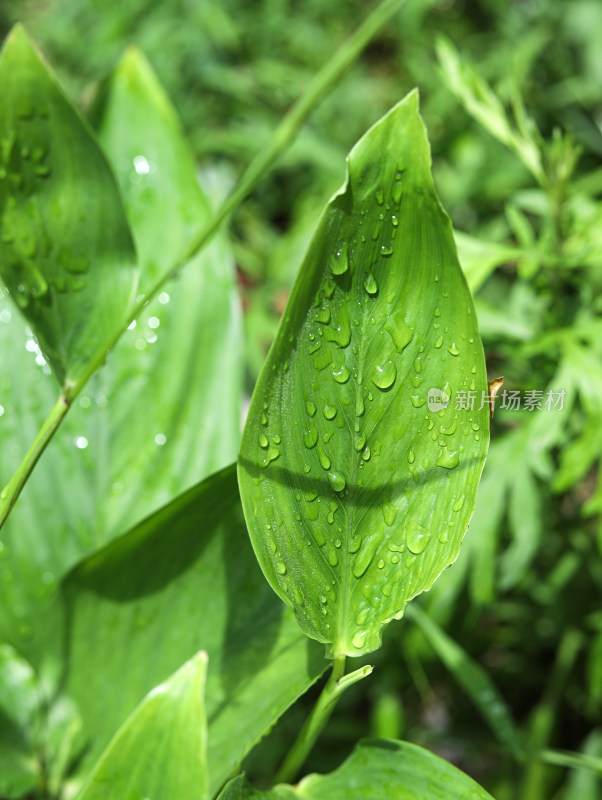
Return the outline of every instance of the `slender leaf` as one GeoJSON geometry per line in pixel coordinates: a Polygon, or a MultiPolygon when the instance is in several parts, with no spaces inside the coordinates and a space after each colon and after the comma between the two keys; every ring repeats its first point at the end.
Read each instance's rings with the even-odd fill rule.
{"type": "Polygon", "coordinates": [[[10,34],[0,56],[0,82],[3,90],[0,99],[0,216],[2,231],[0,242],[0,275],[18,306],[28,320],[60,384],[75,384],[101,359],[125,321],[137,283],[136,255],[120,195],[108,164],[86,125],[59,88],[19,25],[10,34]]]}
{"type": "Polygon", "coordinates": [[[455,767],[427,750],[409,743],[390,740],[367,740],[359,743],[353,753],[339,768],[329,775],[311,775],[305,778],[295,787],[280,785],[267,792],[262,792],[252,787],[243,776],[236,777],[220,795],[219,800],[334,800],[421,800],[492,800],[491,796],[474,781],[455,767]]]}
{"type": "Polygon", "coordinates": [[[208,800],[207,725],[204,696],[207,667],[207,655],[202,651],[186,663],[164,683],[154,688],[144,699],[119,730],[100,759],[79,798],[83,800],[122,800],[126,798],[153,798],[157,800],[170,800],[181,797],[191,800],[208,800]]]}
{"type": "Polygon", "coordinates": [[[515,758],[521,758],[524,752],[524,746],[510,710],[486,671],[477,663],[426,614],[418,606],[412,606],[408,612],[419,627],[425,637],[459,684],[468,694],[483,717],[499,740],[515,758]]]}
{"type": "Polygon", "coordinates": [[[509,245],[485,241],[457,231],[454,234],[458,250],[459,259],[469,286],[472,292],[476,292],[497,267],[508,262],[517,260],[521,252],[519,248],[509,245]]]}
{"type": "Polygon", "coordinates": [[[288,706],[314,682],[327,666],[318,647],[300,633],[292,614],[281,604],[265,582],[249,544],[237,490],[233,467],[207,480],[80,565],[66,580],[63,590],[68,626],[65,634],[67,666],[62,688],[76,703],[82,717],[86,749],[79,771],[84,773],[120,725],[146,692],[173,672],[185,660],[202,647],[210,655],[206,697],[209,737],[210,788],[215,792],[247,752],[288,706]]]}
{"type": "Polygon", "coordinates": [[[458,263],[449,220],[439,204],[432,184],[428,143],[414,91],[365,135],[350,154],[347,183],[327,206],[289,300],[279,332],[255,389],[243,438],[239,466],[239,479],[247,523],[258,559],[274,590],[294,609],[304,632],[331,645],[330,654],[360,655],[379,647],[381,626],[402,614],[409,599],[430,587],[442,570],[455,560],[471,514],[488,443],[489,409],[481,400],[487,388],[485,366],[472,301],[458,263]],[[457,410],[460,391],[473,393],[473,409],[457,410]]]}

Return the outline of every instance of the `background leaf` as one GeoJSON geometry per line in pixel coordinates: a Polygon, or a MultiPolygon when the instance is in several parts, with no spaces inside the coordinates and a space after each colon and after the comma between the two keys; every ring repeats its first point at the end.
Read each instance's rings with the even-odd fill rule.
{"type": "Polygon", "coordinates": [[[207,724],[204,699],[204,693],[207,668],[207,655],[202,651],[187,662],[171,677],[150,692],[118,731],[95,767],[85,789],[79,796],[81,800],[120,800],[131,797],[152,797],[156,800],[170,800],[177,797],[185,797],[191,800],[208,800],[208,775],[206,754],[207,740],[207,724]]]}
{"type": "Polygon", "coordinates": [[[469,695],[499,740],[516,759],[521,758],[524,753],[524,746],[511,712],[486,670],[477,663],[423,611],[418,606],[411,606],[408,614],[417,625],[429,643],[450,671],[457,682],[469,695]]]}
{"type": "Polygon", "coordinates": [[[429,587],[443,569],[455,560],[469,520],[488,443],[489,411],[481,396],[486,393],[485,365],[470,295],[457,261],[450,223],[437,200],[431,178],[428,143],[414,91],[364,136],[349,155],[349,181],[327,207],[289,300],[279,332],[254,392],[241,448],[239,478],[247,522],[258,559],[271,585],[294,609],[304,632],[331,645],[330,654],[360,655],[379,647],[381,626],[401,615],[409,599],[429,587]],[[473,408],[457,411],[459,391],[472,392],[473,408]],[[450,403],[428,407],[427,399],[433,391],[450,403]]]}
{"type": "Polygon", "coordinates": [[[0,216],[2,232],[0,243],[0,273],[15,302],[29,321],[44,352],[61,384],[76,383],[106,350],[126,320],[137,282],[136,255],[120,195],[108,164],[81,117],[69,103],[31,45],[21,27],[17,26],[8,38],[0,57],[0,81],[3,87],[0,108],[1,167],[0,172],[0,216]]]}
{"type": "Polygon", "coordinates": [[[279,602],[263,578],[250,547],[239,501],[233,467],[206,480],[127,534],[77,567],[64,584],[63,591],[67,624],[63,691],[75,702],[82,717],[86,750],[78,769],[84,773],[140,698],[201,647],[209,653],[206,705],[209,728],[210,791],[215,792],[250,748],[293,701],[314,682],[326,666],[319,647],[301,635],[291,613],[279,602]]]}
{"type": "Polygon", "coordinates": [[[234,779],[221,794],[219,800],[293,800],[298,797],[308,800],[411,800],[492,800],[491,796],[470,778],[455,767],[427,750],[410,743],[391,740],[367,740],[359,743],[351,756],[334,772],[328,775],[309,775],[295,787],[277,786],[269,792],[260,792],[248,784],[243,776],[234,779]]]}
{"type": "MultiPolygon", "coordinates": [[[[104,367],[85,388],[37,466],[2,532],[0,598],[0,632],[38,664],[43,645],[36,640],[36,628],[44,629],[42,609],[58,580],[79,560],[202,479],[235,459],[239,444],[242,383],[242,339],[240,306],[234,275],[234,265],[224,236],[220,234],[142,313],[117,344],[104,367]]],[[[117,167],[126,158],[126,168],[118,173],[124,186],[139,181],[126,198],[141,256],[144,280],[156,276],[147,262],[156,255],[164,272],[178,259],[195,225],[200,228],[209,218],[209,204],[196,180],[195,169],[171,107],[140,55],[131,53],[116,74],[102,114],[96,111],[103,138],[118,148],[109,155],[117,167]],[[121,129],[115,135],[115,108],[126,115],[128,99],[137,111],[127,116],[138,135],[132,152],[148,152],[151,183],[141,186],[146,174],[136,174],[127,138],[121,129]],[[148,250],[149,220],[156,235],[148,250]],[[183,208],[188,216],[178,222],[183,208]]],[[[44,358],[31,332],[6,300],[0,296],[0,440],[2,472],[14,472],[54,400],[55,388],[44,358]]]]}
{"type": "Polygon", "coordinates": [[[38,782],[38,768],[35,735],[39,728],[39,710],[40,694],[35,675],[31,667],[14,649],[7,645],[0,645],[0,795],[4,798],[15,798],[23,796],[35,788],[38,782]]]}
{"type": "MultiPolygon", "coordinates": [[[[183,256],[190,241],[209,219],[208,203],[198,183],[195,165],[181,130],[175,111],[144,56],[136,48],[129,48],[100,92],[90,113],[102,147],[109,159],[122,190],[141,265],[140,290],[146,294],[183,256]]],[[[215,263],[217,252],[214,248],[196,257],[188,269],[202,269],[219,282],[223,259],[215,263]]],[[[210,299],[203,295],[202,302],[210,304],[210,299]]]]}

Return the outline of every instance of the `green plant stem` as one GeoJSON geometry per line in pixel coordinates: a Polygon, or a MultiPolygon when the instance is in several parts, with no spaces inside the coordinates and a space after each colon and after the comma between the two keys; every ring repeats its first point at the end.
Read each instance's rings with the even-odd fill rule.
{"type": "Polygon", "coordinates": [[[36,436],[19,467],[9,482],[0,493],[0,529],[4,523],[16,501],[25,483],[40,457],[69,409],[70,399],[66,393],[62,392],[36,436]]]}
{"type": "Polygon", "coordinates": [[[344,674],[345,666],[345,656],[337,656],[334,661],[332,672],[313,709],[275,777],[275,783],[289,783],[293,781],[298,773],[331,715],[340,696],[346,689],[371,673],[374,667],[368,665],[346,675],[344,674]]]}
{"type": "Polygon", "coordinates": [[[314,77],[304,93],[281,121],[266,147],[251,161],[234,189],[208,224],[195,236],[184,254],[135,306],[124,325],[90,363],[81,377],[70,385],[68,391],[69,401],[61,415],[57,414],[60,398],[13,477],[2,491],[0,502],[0,529],[8,516],[37,461],[64,417],[72,400],[78,395],[89,379],[104,363],[109,352],[146,305],[161,291],[165,284],[208,244],[226,219],[256,187],[278,158],[294,139],[309,116],[328,94],[377,32],[406,0],[383,0],[364,21],[349,39],[342,44],[327,63],[314,77]]]}
{"type": "Polygon", "coordinates": [[[142,305],[161,290],[164,284],[188,262],[199,253],[215,234],[222,223],[255,188],[294,139],[310,115],[333,89],[343,75],[378,31],[403,4],[406,0],[383,0],[364,21],[349,39],[340,46],[333,56],[313,78],[303,94],[282,119],[264,150],[260,151],[246,169],[235,187],[211,221],[192,241],[185,254],[169,273],[160,279],[143,301],[142,305]]]}

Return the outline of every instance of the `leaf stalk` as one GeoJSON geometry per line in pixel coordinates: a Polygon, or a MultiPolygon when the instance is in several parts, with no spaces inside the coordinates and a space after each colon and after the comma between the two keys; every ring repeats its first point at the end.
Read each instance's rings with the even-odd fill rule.
{"type": "Polygon", "coordinates": [[[345,690],[373,672],[373,666],[367,665],[345,675],[345,656],[335,656],[332,672],[313,709],[275,777],[275,783],[289,783],[294,780],[329,719],[339,698],[345,690]]]}

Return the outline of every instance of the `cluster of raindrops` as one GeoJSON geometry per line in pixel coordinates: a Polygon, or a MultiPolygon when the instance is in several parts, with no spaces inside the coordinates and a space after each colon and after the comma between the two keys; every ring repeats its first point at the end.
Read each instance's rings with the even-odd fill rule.
{"type": "MultiPolygon", "coordinates": [[[[48,182],[52,170],[49,145],[40,139],[40,128],[37,123],[37,117],[48,118],[49,111],[35,107],[31,100],[17,105],[15,123],[0,142],[0,193],[6,198],[2,218],[2,233],[0,237],[0,249],[3,261],[10,267],[7,280],[11,295],[19,307],[25,310],[31,303],[45,298],[51,288],[55,293],[78,292],[86,287],[90,262],[84,244],[57,247],[48,236],[48,231],[66,223],[61,196],[53,191],[53,185],[48,182]]],[[[85,212],[70,214],[69,226],[85,220],[85,212]]],[[[29,94],[24,89],[22,98],[29,94]]]]}

